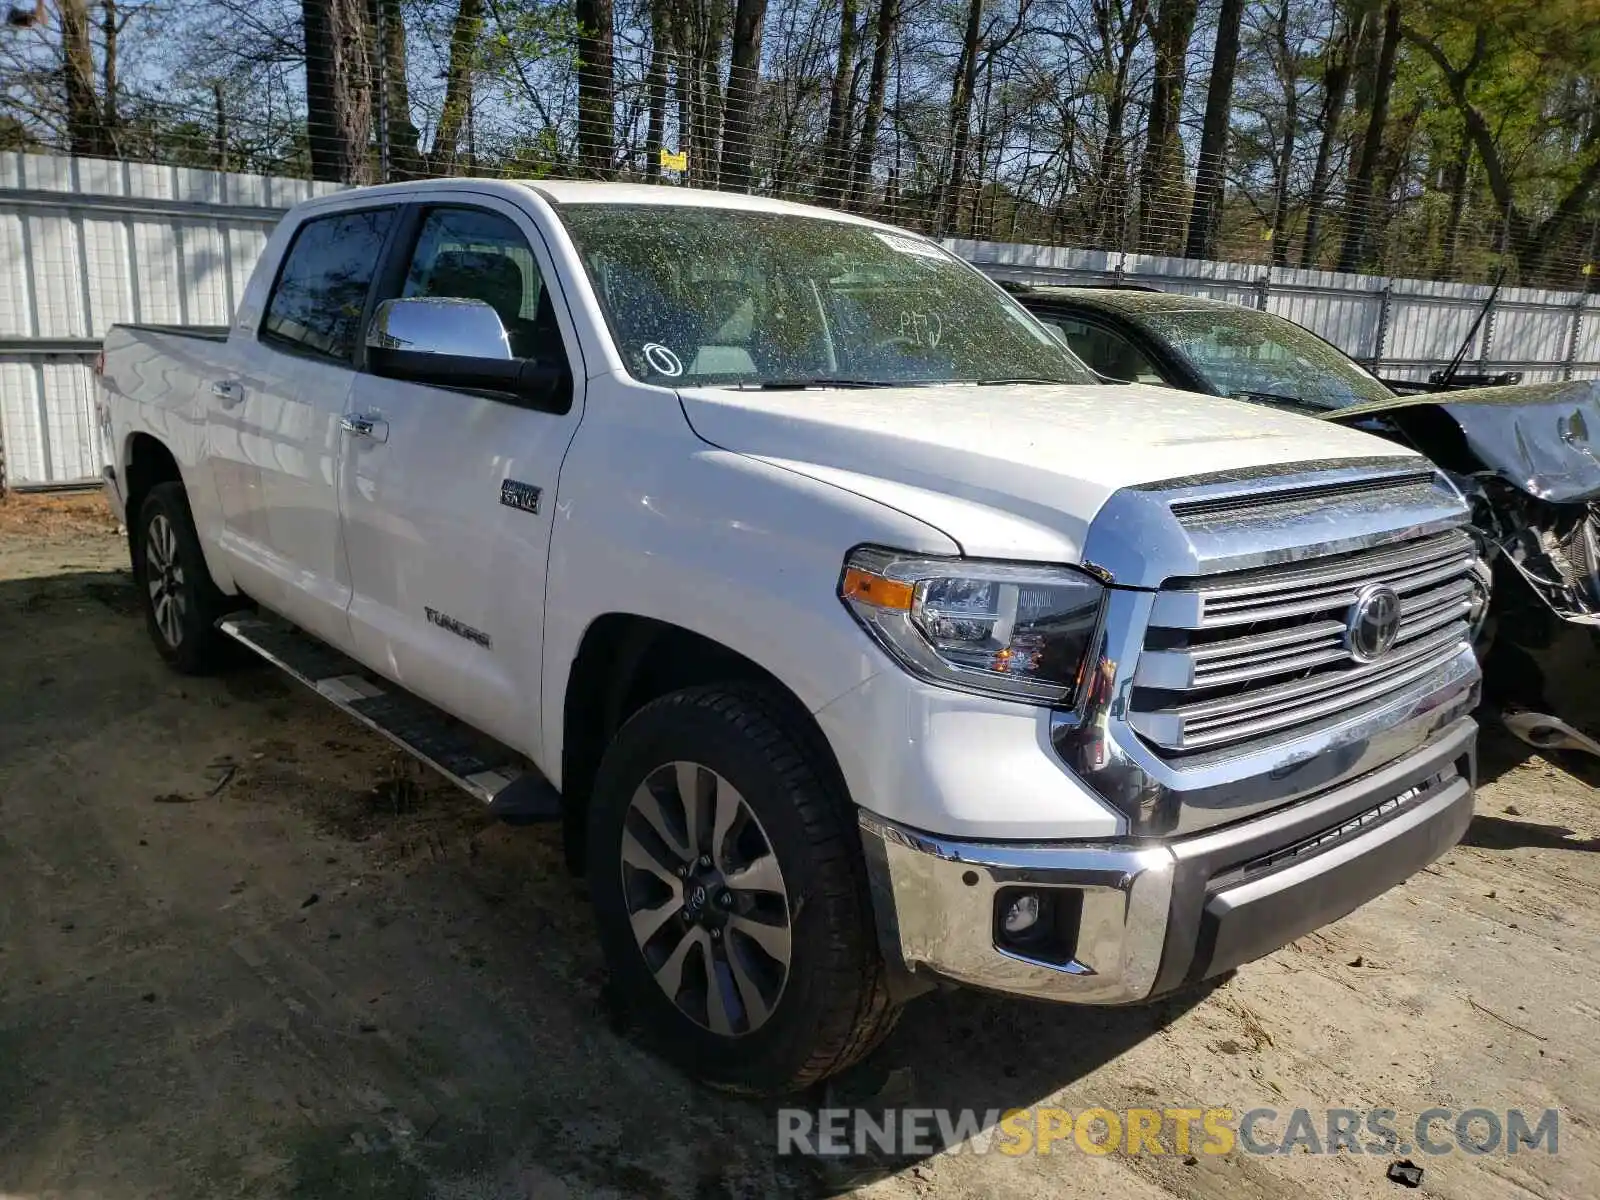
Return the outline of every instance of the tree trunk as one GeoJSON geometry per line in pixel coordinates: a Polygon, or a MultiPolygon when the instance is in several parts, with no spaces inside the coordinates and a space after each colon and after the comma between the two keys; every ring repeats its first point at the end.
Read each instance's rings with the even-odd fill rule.
{"type": "Polygon", "coordinates": [[[432,171],[450,174],[459,158],[461,135],[473,105],[473,74],[476,57],[476,48],[481,40],[484,21],[484,0],[460,0],[452,29],[446,73],[446,89],[430,155],[432,171]]]}
{"type": "MultiPolygon", "coordinates": [[[[1096,178],[1095,248],[1121,248],[1126,205],[1124,122],[1129,101],[1127,80],[1148,0],[1132,0],[1132,4],[1115,36],[1115,55],[1111,62],[1111,90],[1107,111],[1107,127],[1096,178]]],[[[1108,5],[1102,8],[1101,33],[1104,55],[1112,55],[1113,32],[1108,5]]]]}
{"type": "Polygon", "coordinates": [[[1322,104],[1318,124],[1321,135],[1311,183],[1301,261],[1302,269],[1316,268],[1333,153],[1336,147],[1356,53],[1365,34],[1366,20],[1364,15],[1355,26],[1347,24],[1325,60],[1322,104]]]}
{"type": "Polygon", "coordinates": [[[665,12],[666,0],[651,0],[649,12],[651,37],[651,46],[647,77],[648,111],[644,174],[649,181],[659,179],[661,170],[660,156],[663,146],[667,83],[667,64],[671,39],[670,24],[665,12]]]}
{"type": "Polygon", "coordinates": [[[727,190],[749,192],[753,182],[752,165],[754,160],[752,140],[754,126],[752,112],[759,86],[759,67],[767,0],[737,0],[734,16],[730,67],[725,108],[719,186],[727,190]]]}
{"type": "Polygon", "coordinates": [[[1271,229],[1271,262],[1274,267],[1285,267],[1288,261],[1289,237],[1287,226],[1290,178],[1297,131],[1298,113],[1298,72],[1294,53],[1289,43],[1288,26],[1290,15],[1290,0],[1280,0],[1275,26],[1280,75],[1284,104],[1284,125],[1278,149],[1275,173],[1273,219],[1271,229]]]}
{"type": "Polygon", "coordinates": [[[1464,213],[1470,175],[1472,148],[1471,143],[1463,133],[1457,158],[1454,164],[1451,179],[1450,203],[1444,237],[1442,274],[1447,277],[1453,273],[1459,245],[1460,229],[1464,213]]]}
{"type": "Polygon", "coordinates": [[[378,132],[387,139],[391,178],[414,178],[422,173],[418,143],[419,133],[411,118],[405,24],[400,0],[369,0],[368,16],[375,31],[382,31],[381,44],[376,51],[383,96],[383,114],[388,127],[378,132]]]}
{"type": "Polygon", "coordinates": [[[1195,187],[1184,256],[1193,259],[1214,257],[1225,188],[1225,163],[1234,77],[1239,47],[1243,0],[1222,0],[1203,120],[1195,187]]]}
{"type": "Polygon", "coordinates": [[[874,50],[861,140],[857,147],[851,171],[849,190],[849,207],[860,206],[871,188],[871,167],[877,148],[878,135],[884,109],[888,70],[899,16],[900,0],[880,0],[876,23],[874,50]]]}
{"type": "Polygon", "coordinates": [[[699,61],[697,141],[701,148],[701,160],[696,178],[699,186],[716,187],[720,175],[719,158],[723,95],[720,74],[724,39],[728,16],[727,0],[711,0],[699,61]]]}
{"type": "Polygon", "coordinates": [[[850,168],[850,133],[853,122],[854,74],[858,35],[858,0],[841,0],[839,52],[831,88],[828,124],[824,151],[822,200],[842,205],[846,198],[850,168]]]}
{"type": "Polygon", "coordinates": [[[695,141],[695,119],[694,50],[685,3],[681,0],[666,0],[671,6],[674,37],[674,78],[677,107],[678,142],[677,151],[687,155],[688,169],[684,174],[686,183],[692,178],[697,168],[698,147],[695,141]]]}
{"type": "Polygon", "coordinates": [[[369,30],[363,0],[303,0],[306,54],[307,121],[313,178],[355,184],[368,183],[370,174],[367,155],[372,132],[372,92],[369,30]]]}
{"type": "Polygon", "coordinates": [[[1138,249],[1145,253],[1164,253],[1168,249],[1172,231],[1180,225],[1175,211],[1178,203],[1172,192],[1182,176],[1180,125],[1188,52],[1198,9],[1197,0],[1161,0],[1154,31],[1154,71],[1144,157],[1141,165],[1138,228],[1138,249]]]}
{"type": "Polygon", "coordinates": [[[948,177],[936,220],[936,233],[955,226],[960,208],[972,102],[974,97],[980,36],[985,0],[969,0],[968,10],[961,54],[951,100],[949,128],[950,161],[948,177]]]}
{"type": "Polygon", "coordinates": [[[102,74],[103,142],[106,152],[116,157],[119,153],[119,141],[120,119],[118,107],[119,75],[119,58],[118,47],[120,28],[115,0],[102,0],[102,30],[104,46],[102,74]]]}
{"type": "Polygon", "coordinates": [[[1377,62],[1368,124],[1362,138],[1360,153],[1345,205],[1346,211],[1344,236],[1337,267],[1340,272],[1358,272],[1367,254],[1367,236],[1374,199],[1373,181],[1381,153],[1401,32],[1399,0],[1389,0],[1386,10],[1381,43],[1377,62]]]}
{"type": "Polygon", "coordinates": [[[580,170],[593,177],[606,178],[613,166],[614,134],[613,9],[611,0],[574,0],[574,13],[578,28],[578,157],[580,170]]]}
{"type": "Polygon", "coordinates": [[[229,171],[228,138],[228,127],[223,88],[220,80],[214,80],[211,84],[214,104],[214,168],[219,171],[229,171]]]}
{"type": "Polygon", "coordinates": [[[69,148],[74,155],[96,156],[105,153],[104,116],[95,93],[95,75],[90,33],[90,20],[85,0],[58,0],[61,29],[63,73],[69,148]]]}

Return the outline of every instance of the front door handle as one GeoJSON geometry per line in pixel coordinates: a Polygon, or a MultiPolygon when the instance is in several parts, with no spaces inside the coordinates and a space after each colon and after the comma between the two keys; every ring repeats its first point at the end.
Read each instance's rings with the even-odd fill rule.
{"type": "Polygon", "coordinates": [[[380,417],[372,414],[347,414],[341,418],[341,429],[350,435],[369,439],[380,443],[387,442],[389,428],[387,421],[380,417]]]}
{"type": "Polygon", "coordinates": [[[233,407],[242,401],[244,397],[243,387],[237,382],[229,380],[213,381],[211,388],[212,395],[221,402],[224,407],[233,407]]]}

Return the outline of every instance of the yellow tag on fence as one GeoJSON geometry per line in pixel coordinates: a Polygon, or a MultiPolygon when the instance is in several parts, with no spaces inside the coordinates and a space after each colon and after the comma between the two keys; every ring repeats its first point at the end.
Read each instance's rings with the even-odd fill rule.
{"type": "Polygon", "coordinates": [[[688,156],[686,151],[671,152],[662,147],[660,151],[660,164],[663,168],[682,172],[687,170],[688,156]]]}

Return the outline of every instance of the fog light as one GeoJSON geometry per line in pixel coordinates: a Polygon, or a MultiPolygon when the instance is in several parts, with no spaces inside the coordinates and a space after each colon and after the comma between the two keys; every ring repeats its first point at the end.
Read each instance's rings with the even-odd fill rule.
{"type": "Polygon", "coordinates": [[[1015,898],[1005,910],[1002,921],[1003,928],[1008,935],[1016,936],[1025,933],[1036,925],[1040,917],[1041,905],[1039,895],[1032,893],[1023,893],[1015,898]]]}

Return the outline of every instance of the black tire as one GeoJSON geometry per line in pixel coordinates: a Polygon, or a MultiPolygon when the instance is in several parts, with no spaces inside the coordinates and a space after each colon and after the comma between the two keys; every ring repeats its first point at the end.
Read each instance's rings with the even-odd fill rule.
{"type": "Polygon", "coordinates": [[[168,482],[153,486],[140,506],[132,542],[133,571],[151,637],[163,659],[178,672],[191,675],[210,674],[239,662],[236,644],[215,628],[216,621],[241,603],[219,591],[208,572],[182,483],[168,482]]]}
{"type": "MultiPolygon", "coordinates": [[[[606,752],[597,775],[589,813],[587,878],[614,993],[656,1049],[687,1072],[713,1085],[749,1094],[779,1095],[798,1091],[864,1057],[892,1030],[898,1011],[890,998],[874,931],[858,837],[848,802],[828,787],[779,700],[757,688],[702,686],[654,700],[625,723],[606,752]],[[788,969],[770,1006],[746,1005],[754,945],[738,927],[708,933],[680,964],[685,984],[672,997],[658,981],[644,946],[659,956],[661,942],[636,940],[629,903],[636,904],[640,873],[624,865],[624,831],[649,835],[634,804],[634,795],[676,763],[694,763],[714,774],[707,795],[715,797],[722,782],[732,785],[752,818],[725,827],[715,869],[740,859],[739,846],[767,846],[778,863],[782,886],[767,895],[741,891],[732,903],[742,907],[753,895],[770,905],[787,904],[788,969]],[[743,1028],[717,1033],[681,1002],[714,969],[723,981],[722,1015],[737,1007],[743,1028]],[[736,984],[732,957],[744,962],[736,984]]],[[[670,944],[697,926],[679,915],[651,936],[670,944]]],[[[644,884],[659,888],[659,873],[647,871],[644,884]]],[[[701,1007],[709,1019],[711,1000],[708,984],[701,1007]]],[[[680,897],[690,896],[693,877],[681,886],[680,897]]],[[[680,902],[666,893],[661,911],[680,902]]]]}

